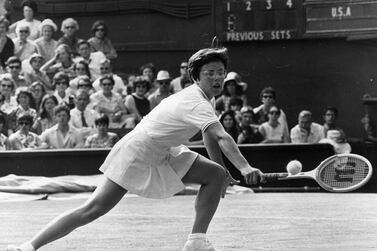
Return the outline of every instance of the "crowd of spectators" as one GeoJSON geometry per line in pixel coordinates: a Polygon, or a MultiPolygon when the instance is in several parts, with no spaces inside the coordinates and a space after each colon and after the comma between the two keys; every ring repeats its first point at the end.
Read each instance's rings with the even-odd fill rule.
{"type": "MultiPolygon", "coordinates": [[[[60,29],[63,35],[55,41],[54,36],[59,28],[52,19],[36,20],[37,4],[32,0],[26,0],[22,3],[24,18],[11,24],[4,16],[0,17],[0,150],[47,149],[74,148],[84,147],[88,148],[109,147],[113,146],[119,138],[111,129],[126,129],[131,130],[160,102],[172,94],[178,92],[192,84],[188,72],[188,63],[184,61],[179,64],[179,76],[173,78],[169,72],[163,69],[157,71],[152,62],[141,65],[139,74],[129,74],[125,80],[112,71],[112,61],[119,56],[108,36],[109,31],[105,21],[96,20],[91,27],[92,38],[78,38],[79,23],[74,18],[67,18],[62,21],[60,29]]],[[[333,143],[335,147],[346,143],[345,132],[336,126],[337,108],[327,107],[324,111],[322,125],[312,121],[311,111],[304,110],[299,113],[297,125],[289,129],[285,112],[277,103],[277,96],[273,87],[265,87],[260,94],[261,104],[254,107],[250,106],[246,93],[248,86],[237,72],[228,72],[224,80],[223,94],[216,98],[215,107],[222,125],[238,144],[300,143],[316,143],[320,142],[333,143]]],[[[193,142],[200,143],[200,136],[193,142]]]]}

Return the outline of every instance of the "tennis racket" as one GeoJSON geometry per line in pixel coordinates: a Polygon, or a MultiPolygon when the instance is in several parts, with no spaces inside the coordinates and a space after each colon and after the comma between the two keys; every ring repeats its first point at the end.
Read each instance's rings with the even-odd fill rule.
{"type": "Polygon", "coordinates": [[[371,163],[365,158],[356,154],[338,154],[330,157],[321,162],[316,168],[310,171],[297,173],[293,175],[288,173],[268,173],[264,174],[266,181],[287,180],[308,178],[313,179],[324,189],[330,192],[347,192],[355,190],[367,183],[371,177],[373,171],[371,163]]]}

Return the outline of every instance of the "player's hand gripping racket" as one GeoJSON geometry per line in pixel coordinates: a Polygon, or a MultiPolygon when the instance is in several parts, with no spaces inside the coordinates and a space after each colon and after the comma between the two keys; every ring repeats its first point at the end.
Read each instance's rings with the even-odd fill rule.
{"type": "Polygon", "coordinates": [[[266,173],[264,174],[266,181],[286,180],[295,179],[309,178],[313,179],[324,189],[331,192],[347,192],[355,190],[367,183],[372,175],[372,165],[367,159],[359,155],[353,154],[338,154],[330,157],[321,162],[315,169],[307,172],[300,172],[296,174],[284,173],[266,173]]]}

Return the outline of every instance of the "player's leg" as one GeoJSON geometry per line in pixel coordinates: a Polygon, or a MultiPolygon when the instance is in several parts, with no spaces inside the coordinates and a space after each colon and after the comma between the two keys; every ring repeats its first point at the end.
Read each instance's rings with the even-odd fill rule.
{"type": "Polygon", "coordinates": [[[62,214],[53,220],[43,229],[33,237],[30,243],[36,250],[46,244],[63,237],[75,229],[88,223],[107,213],[109,211],[119,202],[127,191],[123,188],[107,178],[104,178],[103,183],[94,191],[92,195],[82,206],[66,212],[62,214]]]}
{"type": "Polygon", "coordinates": [[[214,250],[211,244],[206,239],[205,234],[217,208],[221,197],[222,189],[226,176],[226,172],[220,165],[200,155],[199,155],[188,172],[183,178],[183,182],[201,184],[195,203],[195,209],[196,213],[192,230],[192,233],[189,237],[189,239],[184,248],[184,250],[196,250],[200,247],[200,250],[214,250]]]}

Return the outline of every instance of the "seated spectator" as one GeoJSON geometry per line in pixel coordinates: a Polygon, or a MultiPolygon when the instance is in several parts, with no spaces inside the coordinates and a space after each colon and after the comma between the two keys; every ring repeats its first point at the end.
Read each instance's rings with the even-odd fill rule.
{"type": "Polygon", "coordinates": [[[0,91],[3,95],[4,97],[4,101],[0,108],[0,110],[7,114],[9,114],[12,110],[18,106],[16,99],[16,96],[14,96],[15,87],[15,83],[12,77],[9,73],[4,74],[0,75],[0,91]]]}
{"type": "Polygon", "coordinates": [[[43,97],[41,104],[41,106],[38,117],[33,125],[31,130],[39,135],[45,131],[45,130],[50,128],[56,125],[56,121],[54,111],[55,107],[58,106],[58,102],[55,96],[51,94],[48,94],[43,97]]]}
{"type": "Polygon", "coordinates": [[[80,61],[79,61],[74,64],[74,70],[76,74],[76,77],[69,82],[70,89],[75,93],[77,91],[78,85],[78,81],[82,76],[86,76],[90,80],[91,75],[90,73],[88,63],[82,60],[80,61]]]}
{"type": "Polygon", "coordinates": [[[111,75],[114,80],[114,84],[113,91],[120,94],[121,95],[123,94],[125,87],[124,83],[121,77],[117,75],[112,72],[112,67],[110,61],[107,59],[106,59],[102,61],[100,65],[100,77],[95,80],[92,85],[96,92],[97,91],[101,90],[100,83],[100,81],[101,77],[111,75]]]}
{"type": "Polygon", "coordinates": [[[346,138],[345,134],[343,130],[337,126],[338,111],[337,108],[330,106],[328,106],[324,108],[323,113],[323,117],[324,123],[323,125],[325,138],[327,135],[327,131],[332,130],[338,130],[341,134],[341,136],[342,140],[346,140],[346,138]]]}
{"type": "Polygon", "coordinates": [[[134,87],[134,93],[125,97],[125,104],[130,113],[135,115],[136,117],[136,123],[139,123],[143,117],[147,115],[150,111],[150,105],[149,101],[145,96],[148,91],[150,88],[150,81],[148,77],[144,76],[137,76],[133,83],[134,87]]]}
{"type": "Polygon", "coordinates": [[[289,134],[288,133],[285,129],[283,125],[279,122],[279,118],[281,114],[280,109],[280,108],[275,105],[272,105],[269,111],[269,120],[266,122],[262,123],[259,127],[259,131],[263,137],[265,139],[260,143],[286,143],[290,142],[289,134]]]}
{"type": "Polygon", "coordinates": [[[320,140],[324,138],[324,131],[323,126],[314,122],[312,122],[312,114],[310,111],[304,110],[299,113],[298,120],[298,124],[291,129],[290,135],[292,143],[319,143],[320,140]]]}
{"type": "Polygon", "coordinates": [[[25,79],[21,74],[22,64],[21,60],[17,57],[16,56],[12,56],[11,58],[10,56],[6,62],[6,69],[7,71],[11,76],[14,81],[15,85],[15,91],[16,93],[18,89],[21,90],[26,90],[29,85],[25,79]]]}
{"type": "Polygon", "coordinates": [[[40,138],[42,141],[42,148],[47,149],[63,149],[82,148],[84,144],[83,140],[79,132],[73,127],[69,125],[70,115],[70,111],[68,107],[64,105],[59,105],[55,108],[54,113],[57,123],[57,124],[50,128],[45,130],[41,135],[40,138]]]}
{"type": "Polygon", "coordinates": [[[47,61],[51,60],[54,56],[55,55],[55,51],[58,45],[57,41],[53,38],[54,33],[57,31],[57,27],[55,23],[50,19],[44,19],[40,25],[39,28],[40,32],[42,36],[34,41],[36,45],[38,54],[39,54],[47,61]]]}
{"type": "MultiPolygon", "coordinates": [[[[256,122],[257,124],[261,124],[268,121],[269,117],[269,112],[270,108],[274,105],[276,105],[276,92],[274,88],[270,87],[266,87],[261,91],[260,96],[262,104],[259,106],[253,109],[253,110],[256,115],[256,122]]],[[[280,107],[280,115],[278,119],[280,124],[284,126],[286,132],[285,133],[289,134],[289,129],[286,117],[286,115],[282,109],[280,107]]]]}
{"type": "Polygon", "coordinates": [[[100,114],[105,114],[109,117],[110,121],[109,128],[123,128],[121,127],[130,128],[135,128],[135,116],[129,113],[124,103],[120,94],[112,91],[114,86],[114,80],[112,76],[106,76],[106,75],[100,78],[100,85],[102,90],[95,93],[90,96],[91,102],[91,107],[96,110],[100,114]]]}
{"type": "Polygon", "coordinates": [[[57,47],[55,51],[55,56],[44,64],[41,68],[40,71],[45,71],[47,75],[51,78],[58,72],[62,72],[68,75],[69,79],[73,79],[75,77],[75,73],[73,68],[74,66],[74,62],[71,55],[71,51],[69,47],[67,45],[63,44],[57,47]]]}
{"type": "Polygon", "coordinates": [[[235,112],[232,110],[228,110],[224,112],[221,115],[219,120],[222,125],[227,133],[232,136],[232,137],[237,143],[239,133],[240,131],[239,130],[235,116],[235,112]]]}
{"type": "Polygon", "coordinates": [[[95,51],[100,51],[105,54],[106,58],[110,60],[117,58],[117,53],[111,41],[108,37],[108,28],[104,21],[102,20],[98,20],[94,22],[92,26],[91,31],[93,35],[88,41],[91,45],[92,51],[97,52],[95,51]]]}
{"type": "Polygon", "coordinates": [[[0,18],[0,41],[2,45],[0,49],[0,73],[4,73],[5,67],[6,67],[5,63],[8,59],[10,57],[14,55],[14,44],[12,40],[7,35],[8,28],[9,26],[9,21],[4,17],[6,16],[1,15],[0,18]]]}
{"type": "Polygon", "coordinates": [[[162,70],[158,72],[156,80],[159,86],[156,90],[155,92],[148,96],[148,99],[150,104],[150,108],[151,110],[159,104],[162,100],[171,95],[170,89],[171,81],[170,75],[168,71],[162,70]]]}
{"type": "Polygon", "coordinates": [[[30,85],[29,90],[31,92],[33,99],[31,103],[30,107],[34,109],[38,112],[40,111],[40,110],[42,99],[46,94],[46,90],[44,85],[42,82],[36,81],[30,85]]]}
{"type": "Polygon", "coordinates": [[[44,60],[42,56],[37,53],[35,53],[30,57],[29,62],[31,67],[29,71],[25,71],[24,73],[25,79],[27,83],[28,86],[37,81],[43,84],[46,90],[51,91],[53,90],[53,87],[49,78],[46,73],[40,70],[43,64],[44,64],[44,60]]]}
{"type": "Polygon", "coordinates": [[[229,102],[231,98],[238,98],[242,99],[243,103],[242,107],[247,105],[247,100],[246,96],[243,92],[242,86],[240,85],[239,84],[233,75],[228,74],[226,78],[224,80],[224,85],[223,94],[219,97],[216,100],[216,109],[218,113],[225,111],[230,109],[229,102]]]}
{"type": "Polygon", "coordinates": [[[240,132],[237,139],[237,143],[240,144],[252,144],[259,143],[263,140],[263,136],[260,133],[256,124],[255,126],[255,115],[252,108],[250,106],[246,106],[241,109],[241,115],[240,132]]]}
{"type": "Polygon", "coordinates": [[[140,75],[144,76],[148,78],[150,83],[150,88],[146,95],[147,96],[148,96],[154,92],[158,87],[158,83],[156,81],[156,74],[157,72],[155,66],[152,64],[154,63],[146,63],[140,67],[140,75]]]}
{"type": "Polygon", "coordinates": [[[107,59],[104,53],[100,52],[102,51],[91,52],[91,50],[89,42],[85,40],[83,40],[78,43],[78,49],[79,55],[75,60],[76,62],[81,61],[85,61],[88,65],[90,71],[90,75],[87,76],[90,76],[94,80],[100,77],[101,73],[100,69],[102,62],[106,60],[107,59]]]}
{"type": "Polygon", "coordinates": [[[74,57],[79,55],[78,52],[78,44],[82,39],[77,38],[77,33],[79,29],[79,25],[77,21],[75,19],[71,18],[67,18],[65,19],[64,19],[61,25],[61,30],[63,34],[63,35],[58,41],[58,46],[62,44],[64,44],[68,46],[70,51],[73,55],[74,57]]]}
{"type": "Polygon", "coordinates": [[[37,52],[37,48],[34,42],[28,39],[28,38],[30,34],[30,28],[28,25],[22,24],[24,25],[18,25],[16,30],[17,36],[17,37],[13,39],[14,47],[15,45],[14,51],[14,55],[18,57],[21,61],[27,60],[32,54],[37,52]]]}
{"type": "Polygon", "coordinates": [[[35,15],[37,12],[37,4],[35,1],[31,0],[25,0],[22,2],[22,6],[24,19],[18,21],[12,24],[9,28],[9,33],[12,34],[21,26],[25,26],[26,25],[30,27],[30,35],[29,40],[34,40],[41,36],[40,35],[39,26],[41,22],[39,20],[35,19],[35,15]]]}
{"type": "Polygon", "coordinates": [[[114,146],[115,144],[119,139],[116,133],[108,132],[109,120],[108,116],[104,114],[99,117],[95,119],[95,124],[97,131],[98,132],[93,135],[89,136],[86,140],[85,145],[86,148],[110,148],[114,146]]]}
{"type": "Polygon", "coordinates": [[[319,142],[320,143],[324,143],[331,144],[333,147],[336,154],[350,153],[352,150],[351,145],[348,143],[339,130],[328,130],[327,133],[326,138],[321,139],[319,142]]]}
{"type": "Polygon", "coordinates": [[[92,84],[88,76],[79,76],[77,82],[77,91],[82,90],[86,91],[89,95],[93,94],[94,92],[93,87],[92,89],[92,84]]]}
{"type": "Polygon", "coordinates": [[[17,100],[18,106],[12,110],[9,114],[9,126],[8,130],[12,130],[13,132],[16,130],[17,124],[17,118],[22,114],[28,114],[32,116],[33,120],[31,126],[36,118],[37,118],[37,114],[36,110],[30,107],[33,98],[31,93],[28,91],[20,91],[17,95],[16,102],[17,100]]]}
{"type": "Polygon", "coordinates": [[[71,91],[68,89],[69,85],[69,79],[68,75],[62,72],[59,72],[54,75],[53,80],[53,86],[55,90],[53,94],[57,99],[59,104],[64,104],[68,106],[71,104],[72,100],[70,100],[71,91]]]}
{"type": "Polygon", "coordinates": [[[190,79],[188,71],[188,63],[186,62],[181,62],[180,67],[180,76],[176,78],[174,78],[171,82],[171,87],[173,91],[173,93],[175,93],[183,89],[185,84],[188,82],[191,82],[190,79]]]}
{"type": "Polygon", "coordinates": [[[89,135],[94,133],[95,124],[94,122],[95,120],[99,115],[96,111],[87,107],[89,103],[90,99],[89,98],[89,94],[83,90],[81,90],[77,92],[76,101],[76,106],[70,112],[70,124],[80,132],[83,139],[86,139],[89,135]]]}
{"type": "Polygon", "coordinates": [[[9,136],[10,150],[25,150],[40,149],[42,144],[42,143],[37,134],[30,132],[30,129],[33,122],[33,117],[29,114],[25,113],[20,115],[17,119],[18,130],[14,133],[9,136]]]}

